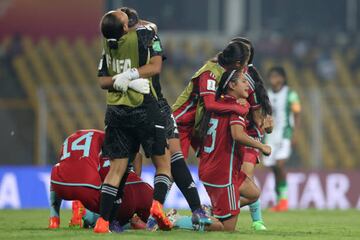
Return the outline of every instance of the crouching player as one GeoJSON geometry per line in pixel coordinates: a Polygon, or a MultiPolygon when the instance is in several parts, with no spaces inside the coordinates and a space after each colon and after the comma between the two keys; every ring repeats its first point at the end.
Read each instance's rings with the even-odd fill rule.
{"type": "MultiPolygon", "coordinates": [[[[256,201],[260,195],[260,191],[254,182],[245,173],[241,171],[242,155],[245,146],[253,147],[260,150],[266,155],[271,154],[271,148],[249,137],[246,133],[245,115],[231,114],[206,113],[200,128],[200,135],[203,143],[199,151],[200,162],[199,167],[199,176],[205,187],[209,195],[212,204],[214,216],[222,222],[224,231],[234,231],[237,223],[237,217],[240,211],[240,207],[250,204],[256,201]]],[[[236,105],[238,99],[248,97],[249,86],[241,71],[233,70],[224,73],[221,78],[216,94],[216,100],[229,103],[236,105]]]]}
{"type": "MultiPolygon", "coordinates": [[[[58,228],[60,224],[60,208],[62,199],[69,200],[78,200],[82,203],[76,202],[73,205],[73,216],[69,224],[70,226],[81,225],[81,217],[88,218],[92,218],[92,212],[99,213],[101,189],[102,183],[108,172],[110,164],[109,160],[102,156],[102,147],[104,139],[104,132],[97,130],[80,130],[69,136],[63,143],[60,160],[52,169],[51,175],[50,204],[51,202],[49,228],[58,228]],[[88,211],[83,208],[83,204],[88,211]]],[[[145,223],[147,220],[152,201],[153,190],[151,186],[143,182],[134,172],[130,172],[127,178],[121,205],[117,213],[116,220],[110,224],[110,228],[114,231],[121,230],[120,226],[126,224],[132,217],[136,213],[145,223]],[[141,194],[141,202],[137,200],[141,194]]]]}

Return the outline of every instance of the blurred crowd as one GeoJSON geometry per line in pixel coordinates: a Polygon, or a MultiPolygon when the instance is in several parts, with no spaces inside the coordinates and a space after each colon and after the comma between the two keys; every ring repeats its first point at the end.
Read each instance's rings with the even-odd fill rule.
{"type": "MultiPolygon", "coordinates": [[[[261,64],[264,59],[270,59],[274,61],[290,60],[298,68],[309,68],[315,72],[320,81],[334,81],[337,77],[337,70],[333,54],[336,51],[344,56],[350,71],[354,72],[360,68],[360,34],[356,35],[337,34],[319,35],[308,36],[301,34],[289,36],[276,32],[271,32],[263,31],[261,35],[257,37],[255,41],[256,61],[257,65],[261,64]]],[[[186,81],[190,79],[191,73],[203,64],[203,62],[212,57],[220,50],[220,47],[215,45],[207,39],[201,40],[195,43],[189,40],[184,40],[178,43],[172,39],[167,39],[164,44],[167,57],[167,66],[170,66],[175,72],[177,76],[184,76],[186,81]]]]}
{"type": "MultiPolygon", "coordinates": [[[[254,42],[256,55],[255,60],[255,64],[260,67],[264,60],[270,59],[273,62],[280,62],[287,60],[294,64],[297,69],[310,69],[316,74],[318,81],[334,81],[338,76],[338,71],[335,62],[334,51],[342,55],[350,72],[355,73],[360,69],[360,34],[354,35],[338,33],[336,34],[325,34],[311,35],[301,34],[285,35],[279,32],[265,30],[255,37],[250,36],[249,39],[254,42]]],[[[165,60],[163,75],[169,83],[176,82],[181,85],[185,85],[187,81],[191,79],[192,74],[207,60],[215,56],[221,49],[222,45],[215,39],[203,37],[189,38],[179,38],[175,36],[162,39],[167,59],[165,60]]],[[[0,55],[1,69],[12,72],[12,60],[22,53],[21,35],[17,34],[7,41],[3,40],[0,46],[0,55]]],[[[242,35],[247,37],[247,34],[242,35]]]]}

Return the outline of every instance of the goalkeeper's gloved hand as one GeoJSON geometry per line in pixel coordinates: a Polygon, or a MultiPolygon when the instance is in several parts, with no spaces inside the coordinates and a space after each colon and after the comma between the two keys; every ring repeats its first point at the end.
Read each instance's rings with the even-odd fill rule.
{"type": "Polygon", "coordinates": [[[139,77],[139,73],[137,69],[136,68],[132,68],[122,73],[116,75],[112,78],[114,82],[113,83],[113,88],[118,91],[125,92],[128,90],[128,86],[131,80],[140,78],[139,77]]]}
{"type": "Polygon", "coordinates": [[[149,94],[150,92],[150,84],[148,79],[141,78],[130,81],[128,87],[140,93],[145,94],[149,94]]]}

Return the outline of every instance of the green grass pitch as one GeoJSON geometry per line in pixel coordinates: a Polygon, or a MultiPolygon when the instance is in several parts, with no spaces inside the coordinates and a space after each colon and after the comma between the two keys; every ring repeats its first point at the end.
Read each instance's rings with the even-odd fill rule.
{"type": "MultiPolygon", "coordinates": [[[[64,240],[73,239],[75,240],[88,239],[175,239],[184,240],[189,239],[193,240],[200,239],[215,239],[219,240],[224,239],[246,239],[253,240],[264,239],[268,240],[283,239],[289,240],[296,239],[337,239],[360,239],[360,211],[356,210],[340,211],[322,211],[314,210],[292,211],[285,213],[272,213],[264,211],[263,215],[266,223],[269,230],[265,232],[255,232],[250,229],[250,217],[248,211],[243,211],[240,215],[236,233],[196,232],[181,230],[174,230],[170,232],[162,232],[130,231],[120,234],[94,235],[91,230],[81,229],[69,229],[67,226],[70,216],[70,211],[62,211],[61,220],[61,228],[57,230],[46,230],[48,218],[48,210],[0,210],[0,240],[11,239],[28,240],[37,239],[59,239],[64,240]]],[[[189,214],[189,212],[180,212],[183,214],[189,214]]]]}

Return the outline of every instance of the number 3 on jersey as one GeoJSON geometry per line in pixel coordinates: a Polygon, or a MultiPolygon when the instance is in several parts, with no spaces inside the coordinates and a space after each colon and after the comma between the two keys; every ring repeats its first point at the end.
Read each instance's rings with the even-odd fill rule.
{"type": "MultiPolygon", "coordinates": [[[[89,156],[91,143],[94,132],[90,132],[86,134],[82,136],[81,136],[75,140],[73,142],[71,145],[71,151],[82,150],[83,152],[83,157],[87,157],[89,156]],[[85,143],[83,144],[79,144],[80,142],[84,140],[85,138],[85,143]]],[[[60,160],[63,160],[69,157],[70,157],[70,152],[68,152],[68,139],[66,139],[63,144],[63,155],[62,155],[60,160]]]]}
{"type": "Polygon", "coordinates": [[[218,124],[218,119],[215,119],[211,118],[209,122],[211,125],[207,132],[207,135],[210,135],[212,139],[212,142],[210,147],[204,147],[204,151],[207,153],[211,153],[213,151],[215,147],[216,131],[218,124]]]}

